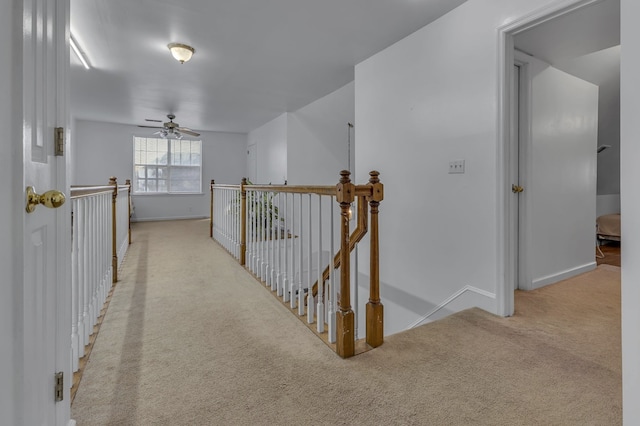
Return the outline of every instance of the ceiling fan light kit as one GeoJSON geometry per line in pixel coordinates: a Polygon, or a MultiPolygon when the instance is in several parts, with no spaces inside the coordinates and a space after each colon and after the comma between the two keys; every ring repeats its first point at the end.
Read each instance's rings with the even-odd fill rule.
{"type": "Polygon", "coordinates": [[[168,47],[173,57],[177,60],[182,64],[190,60],[192,56],[195,52],[194,48],[185,44],[179,43],[169,43],[168,47]]]}
{"type": "MultiPolygon", "coordinates": [[[[158,134],[161,138],[168,139],[183,139],[183,133],[191,136],[198,137],[201,135],[186,127],[182,127],[177,123],[174,122],[175,116],[174,114],[168,114],[167,117],[170,121],[163,123],[163,126],[157,126],[139,125],[138,127],[148,128],[152,128],[161,129],[153,134],[158,134]]],[[[160,122],[160,120],[146,119],[146,121],[155,122],[160,122]]]]}

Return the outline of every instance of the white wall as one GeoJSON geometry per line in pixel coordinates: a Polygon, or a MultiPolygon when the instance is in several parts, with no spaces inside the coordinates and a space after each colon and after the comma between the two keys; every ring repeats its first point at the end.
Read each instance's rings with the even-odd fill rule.
{"type": "Polygon", "coordinates": [[[640,73],[640,50],[638,46],[640,38],[640,28],[637,24],[637,18],[640,14],[640,2],[633,0],[621,0],[621,39],[623,47],[621,61],[621,194],[623,247],[622,254],[622,355],[623,377],[623,420],[625,425],[640,425],[640,350],[640,341],[636,332],[640,327],[640,310],[637,305],[640,298],[640,264],[637,260],[640,256],[640,200],[637,195],[637,186],[640,181],[640,169],[637,165],[637,160],[640,156],[640,144],[637,139],[640,132],[640,121],[637,116],[640,111],[640,82],[637,77],[640,73]]]}
{"type": "Polygon", "coordinates": [[[520,255],[524,258],[523,268],[527,271],[527,278],[521,285],[523,289],[533,289],[559,281],[595,268],[594,248],[595,242],[596,198],[596,151],[598,135],[598,86],[568,74],[530,56],[527,60],[530,79],[530,140],[527,159],[527,179],[524,183],[526,201],[526,231],[521,233],[526,247],[520,255]]]}
{"type": "Polygon", "coordinates": [[[597,195],[596,200],[596,217],[606,214],[620,213],[620,194],[607,194],[605,195],[597,195]]]}
{"type": "Polygon", "coordinates": [[[498,28],[552,2],[544,0],[469,0],[440,19],[356,66],[355,101],[358,142],[356,149],[357,181],[366,180],[366,170],[378,169],[385,187],[385,199],[380,205],[381,294],[385,309],[385,333],[395,333],[423,319],[429,320],[465,307],[478,306],[497,313],[496,284],[500,279],[497,269],[497,171],[501,165],[497,163],[498,142],[497,125],[498,80],[497,76],[498,28]],[[466,174],[448,174],[448,163],[456,159],[466,159],[466,174]]]}
{"type": "Polygon", "coordinates": [[[284,113],[277,118],[250,132],[247,137],[247,145],[249,151],[254,150],[253,157],[247,155],[247,167],[249,180],[256,184],[283,184],[287,177],[287,130],[288,114],[284,113]],[[255,159],[255,164],[256,170],[250,170],[253,166],[253,159],[255,159]]]}
{"type": "Polygon", "coordinates": [[[327,185],[336,184],[340,177],[339,172],[345,169],[354,170],[355,156],[355,137],[358,127],[354,122],[355,110],[355,86],[352,82],[333,92],[294,112],[289,114],[288,127],[288,144],[287,159],[289,183],[298,185],[305,184],[327,185]],[[348,163],[349,157],[348,152],[349,122],[356,125],[351,131],[351,168],[348,163]]]}
{"type": "MultiPolygon", "coordinates": [[[[202,132],[200,137],[203,143],[203,175],[202,194],[190,195],[134,195],[133,200],[135,208],[133,220],[158,220],[205,217],[209,215],[209,194],[208,185],[212,178],[218,183],[238,183],[245,174],[246,162],[246,135],[233,133],[202,132]]],[[[147,136],[146,131],[135,126],[77,120],[74,142],[77,161],[73,183],[78,185],[97,184],[107,184],[110,176],[116,176],[119,183],[124,183],[126,179],[131,179],[133,171],[133,136],[147,136]]]]}

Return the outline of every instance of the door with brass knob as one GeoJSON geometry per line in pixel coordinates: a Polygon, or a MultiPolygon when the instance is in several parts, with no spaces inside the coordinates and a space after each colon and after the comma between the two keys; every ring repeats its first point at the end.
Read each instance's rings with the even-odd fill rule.
{"type": "Polygon", "coordinates": [[[525,189],[521,186],[514,184],[512,184],[512,192],[515,193],[522,193],[524,190],[525,189]]]}
{"type": "Polygon", "coordinates": [[[69,358],[72,332],[71,318],[78,315],[77,304],[72,303],[71,254],[71,207],[64,195],[69,189],[67,167],[69,160],[60,148],[69,143],[68,125],[69,13],[69,0],[23,0],[12,4],[13,14],[21,19],[19,26],[30,31],[0,30],[2,34],[9,34],[8,46],[19,46],[19,55],[13,55],[12,61],[0,62],[0,81],[12,90],[0,99],[0,109],[15,112],[0,119],[9,136],[1,139],[0,144],[11,157],[11,164],[1,167],[15,184],[6,192],[11,194],[11,206],[0,210],[1,221],[8,229],[10,238],[0,238],[0,252],[8,255],[0,259],[1,279],[9,297],[0,297],[1,323],[7,323],[13,334],[0,333],[0,337],[13,344],[20,355],[3,359],[3,380],[19,391],[2,393],[0,424],[49,425],[70,425],[70,380],[73,375],[69,358]],[[56,377],[63,377],[62,402],[56,393],[56,377]]]}
{"type": "Polygon", "coordinates": [[[37,194],[33,186],[28,186],[26,190],[26,209],[27,213],[32,213],[39,204],[49,208],[57,208],[63,205],[66,200],[65,194],[57,190],[50,190],[41,195],[37,194]]]}

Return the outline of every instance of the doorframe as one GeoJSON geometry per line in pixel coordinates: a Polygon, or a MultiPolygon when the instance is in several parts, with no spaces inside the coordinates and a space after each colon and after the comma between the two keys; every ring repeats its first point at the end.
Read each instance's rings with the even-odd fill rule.
{"type": "MultiPolygon", "coordinates": [[[[511,195],[511,184],[517,176],[513,176],[511,158],[511,122],[513,65],[515,64],[514,36],[550,20],[604,0],[561,0],[518,18],[498,28],[498,85],[498,115],[497,132],[498,136],[497,151],[497,237],[497,274],[498,282],[496,294],[497,314],[510,317],[514,312],[514,296],[517,266],[515,263],[519,257],[519,265],[526,272],[526,252],[516,256],[512,253],[515,235],[518,231],[512,218],[515,213],[508,202],[511,195]]],[[[521,236],[520,247],[526,246],[527,234],[521,236]]],[[[531,159],[526,156],[526,163],[531,159]]]]}

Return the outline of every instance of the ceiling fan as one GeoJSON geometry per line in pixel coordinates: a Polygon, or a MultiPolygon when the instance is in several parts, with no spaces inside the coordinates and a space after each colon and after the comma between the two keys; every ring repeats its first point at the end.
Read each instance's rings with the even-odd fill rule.
{"type": "MultiPolygon", "coordinates": [[[[175,114],[168,114],[167,117],[169,121],[163,123],[163,126],[156,126],[140,125],[137,127],[149,128],[153,128],[162,129],[153,134],[159,134],[161,138],[174,139],[180,139],[183,137],[183,133],[194,137],[200,136],[200,134],[190,129],[185,127],[181,127],[178,123],[172,122],[175,118],[175,114]]],[[[145,121],[152,122],[157,122],[161,123],[161,120],[145,119],[145,121]]]]}

